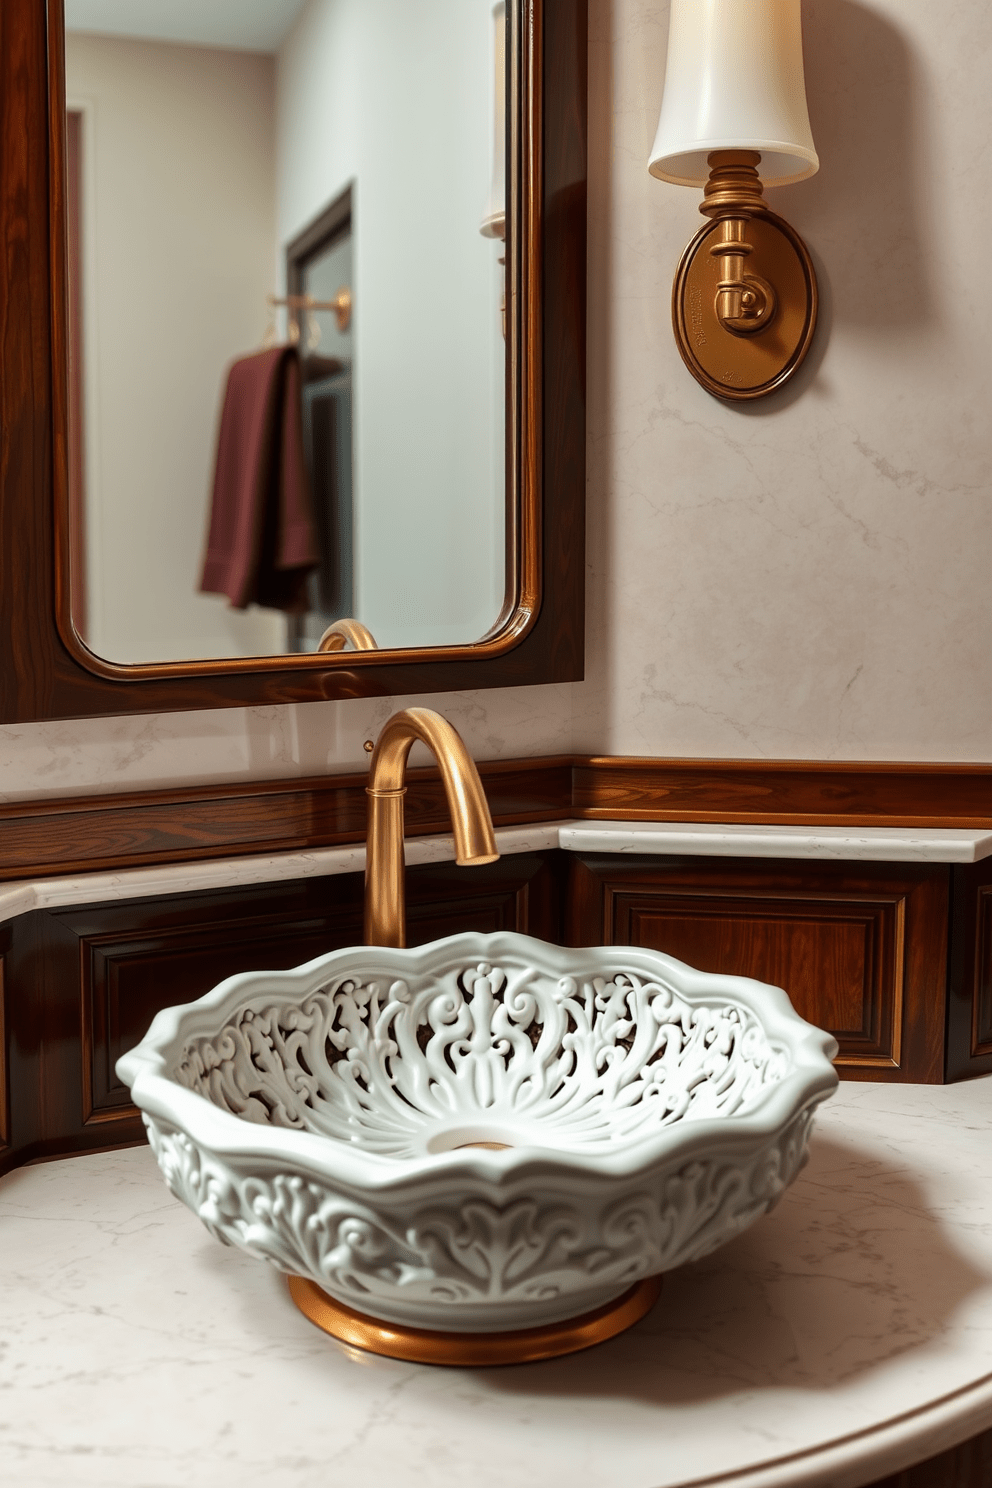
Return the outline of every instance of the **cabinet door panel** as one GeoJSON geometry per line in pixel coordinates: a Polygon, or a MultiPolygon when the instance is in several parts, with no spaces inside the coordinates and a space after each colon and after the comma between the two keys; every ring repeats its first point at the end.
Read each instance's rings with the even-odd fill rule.
{"type": "Polygon", "coordinates": [[[800,1015],[833,1033],[840,1045],[838,1068],[849,1077],[937,1082],[943,1074],[943,1011],[947,946],[947,869],[879,864],[770,863],[761,860],[627,859],[583,857],[573,869],[569,930],[571,943],[588,942],[594,924],[605,943],[643,945],[666,952],[699,969],[752,977],[785,988],[800,1015]]]}
{"type": "MultiPolygon", "coordinates": [[[[115,1070],[116,1059],[141,1038],[160,1008],[196,999],[226,977],[242,971],[288,968],[362,939],[363,882],[357,875],[36,913],[15,922],[7,992],[13,1072],[9,1147],[0,1146],[0,1171],[26,1159],[141,1140],[144,1128],[115,1070]]],[[[513,929],[560,940],[556,855],[523,854],[469,871],[445,864],[412,869],[407,876],[408,941],[412,946],[461,930],[513,929]]]]}

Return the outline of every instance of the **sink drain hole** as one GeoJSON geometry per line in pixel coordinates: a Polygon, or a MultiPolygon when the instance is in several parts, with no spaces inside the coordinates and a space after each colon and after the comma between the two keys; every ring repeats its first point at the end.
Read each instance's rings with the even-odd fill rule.
{"type": "Polygon", "coordinates": [[[433,1155],[455,1150],[478,1149],[497,1151],[519,1146],[518,1134],[497,1125],[481,1122],[477,1124],[464,1124],[434,1132],[426,1142],[427,1151],[433,1155]]]}

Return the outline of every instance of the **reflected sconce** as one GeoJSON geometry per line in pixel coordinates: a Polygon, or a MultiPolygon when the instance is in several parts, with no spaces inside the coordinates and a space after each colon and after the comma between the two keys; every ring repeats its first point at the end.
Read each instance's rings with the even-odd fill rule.
{"type": "Polygon", "coordinates": [[[493,8],[494,38],[494,102],[491,181],[485,212],[479,230],[484,237],[505,240],[506,217],[505,204],[506,130],[506,62],[505,53],[506,31],[506,0],[500,0],[493,8]]]}
{"type": "Polygon", "coordinates": [[[820,167],[809,125],[804,78],[800,0],[671,0],[669,46],[660,120],[648,171],[661,180],[705,190],[700,210],[709,220],[688,245],[679,264],[673,291],[673,326],[680,353],[693,376],[712,394],[731,401],[756,399],[779,389],[798,370],[812,342],[817,314],[817,280],[807,248],[797,233],[767,206],[762,188],[795,183],[813,175],[820,167]]]}
{"type": "MultiPolygon", "coordinates": [[[[506,155],[506,0],[500,0],[493,8],[494,40],[494,94],[492,160],[490,188],[484,216],[479,231],[485,237],[505,241],[506,231],[505,185],[506,155]]],[[[504,272],[504,289],[501,306],[503,336],[506,337],[506,305],[504,272]]],[[[498,261],[505,268],[505,254],[498,261]]]]}

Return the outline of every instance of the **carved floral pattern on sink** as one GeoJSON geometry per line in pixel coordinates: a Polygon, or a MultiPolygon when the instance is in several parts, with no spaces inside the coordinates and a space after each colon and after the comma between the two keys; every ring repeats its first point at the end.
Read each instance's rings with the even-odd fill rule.
{"type": "Polygon", "coordinates": [[[122,1062],[167,1182],[217,1237],[316,1282],[337,1299],[386,1321],[488,1332],[555,1321],[605,1304],[639,1279],[706,1254],[774,1205],[803,1164],[814,1107],[835,1088],[831,1038],[799,1020],[782,991],[740,978],[702,975],[665,956],[633,947],[567,950],[513,935],[461,935],[411,951],[360,947],[335,953],[290,972],[235,977],[197,1003],[160,1014],[143,1044],[122,1062]]]}
{"type": "Polygon", "coordinates": [[[736,1113],[788,1070],[788,1050],[770,1042],[755,1015],[745,1005],[688,1003],[670,985],[618,968],[610,978],[543,977],[532,965],[506,968],[482,962],[449,969],[414,992],[406,979],[364,981],[340,975],[303,1002],[242,1009],[217,1038],[196,1041],[176,1070],[176,1079],[226,1110],[251,1121],[312,1131],[388,1156],[410,1157],[439,1149],[438,1139],[455,1122],[501,1129],[517,1145],[537,1135],[529,1123],[538,1121],[541,1140],[574,1148],[607,1147],[677,1121],[736,1113]]]}

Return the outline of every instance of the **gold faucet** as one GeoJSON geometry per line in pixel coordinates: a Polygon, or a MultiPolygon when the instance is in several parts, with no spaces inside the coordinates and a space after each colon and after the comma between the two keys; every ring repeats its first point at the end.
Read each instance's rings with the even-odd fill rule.
{"type": "Polygon", "coordinates": [[[369,799],[365,888],[365,943],[369,945],[405,947],[404,844],[404,780],[408,756],[414,741],[419,739],[432,751],[439,765],[453,827],[457,862],[462,865],[481,865],[498,859],[491,816],[478,771],[456,729],[436,712],[414,707],[394,714],[382,729],[372,757],[367,792],[369,799]]]}

